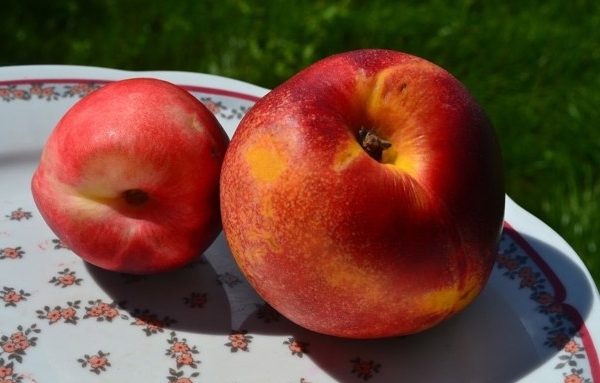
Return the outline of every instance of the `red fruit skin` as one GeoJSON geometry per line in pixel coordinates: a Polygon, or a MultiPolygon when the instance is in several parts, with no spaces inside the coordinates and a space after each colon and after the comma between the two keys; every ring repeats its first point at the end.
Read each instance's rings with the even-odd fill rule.
{"type": "Polygon", "coordinates": [[[225,157],[221,178],[221,207],[224,232],[233,255],[250,283],[267,302],[293,322],[316,332],[348,338],[372,338],[411,334],[433,327],[465,308],[485,286],[495,260],[503,222],[505,195],[500,147],[489,120],[465,87],[445,70],[420,58],[389,50],[358,50],[335,55],[315,63],[269,93],[250,110],[237,128],[225,157]],[[379,163],[362,149],[357,138],[363,126],[392,143],[379,163]]]}
{"type": "Polygon", "coordinates": [[[135,274],[148,274],[179,268],[203,252],[214,240],[221,230],[218,183],[222,161],[230,139],[213,114],[198,100],[187,91],[166,81],[150,78],[132,78],[108,84],[80,100],[64,115],[50,135],[42,153],[39,165],[32,178],[32,195],[43,218],[58,237],[83,259],[104,269],[135,274]],[[124,192],[139,189],[147,194],[147,201],[138,204],[128,202],[124,192]]]}

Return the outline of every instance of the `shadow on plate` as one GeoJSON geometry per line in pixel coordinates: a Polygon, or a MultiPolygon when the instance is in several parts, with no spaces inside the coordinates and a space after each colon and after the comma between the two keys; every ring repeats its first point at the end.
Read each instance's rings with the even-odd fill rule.
{"type": "MultiPolygon", "coordinates": [[[[556,382],[564,379],[563,371],[555,368],[558,362],[552,360],[562,351],[567,341],[577,333],[589,314],[593,299],[593,287],[577,264],[556,248],[535,238],[525,237],[526,241],[537,249],[534,253],[519,251],[528,256],[521,268],[530,267],[538,281],[530,286],[520,284],[522,279],[512,277],[500,263],[496,264],[489,283],[476,300],[462,312],[442,324],[421,333],[403,337],[368,340],[341,339],[314,333],[301,328],[282,318],[274,326],[259,309],[241,325],[248,332],[289,338],[302,346],[307,356],[337,381],[348,381],[358,378],[375,382],[403,381],[504,383],[529,378],[537,381],[536,370],[543,370],[546,375],[550,372],[556,375],[556,382]],[[550,301],[543,304],[537,301],[540,293],[546,293],[558,300],[558,305],[550,307],[550,301]],[[553,269],[560,270],[561,280],[554,274],[553,269]]],[[[514,238],[505,234],[505,241],[512,242],[514,238]]]]}
{"type": "Polygon", "coordinates": [[[106,292],[119,306],[133,317],[150,316],[162,323],[167,327],[174,330],[194,333],[217,334],[230,334],[232,313],[227,294],[222,281],[227,277],[219,274],[203,254],[185,267],[173,271],[151,275],[142,276],[122,274],[104,270],[90,264],[86,264],[89,273],[94,279],[96,284],[106,292]]]}
{"type": "Polygon", "coordinates": [[[289,352],[312,360],[318,367],[337,381],[368,380],[372,382],[409,381],[444,382],[483,382],[490,383],[511,382],[528,377],[535,380],[535,371],[541,368],[556,375],[556,381],[562,381],[564,377],[553,361],[570,337],[579,331],[582,321],[572,315],[576,306],[580,317],[586,320],[591,309],[594,290],[580,268],[564,253],[537,238],[523,238],[537,250],[531,253],[516,245],[514,233],[504,235],[503,248],[516,249],[512,255],[523,262],[511,271],[500,262],[496,264],[489,283],[476,300],[462,312],[442,324],[421,333],[404,337],[368,340],[342,339],[319,334],[303,329],[281,316],[262,301],[248,284],[235,264],[222,234],[197,262],[174,272],[139,278],[128,277],[89,266],[90,273],[99,285],[117,302],[125,302],[124,307],[134,316],[142,310],[177,320],[168,327],[193,333],[230,334],[232,330],[246,331],[253,336],[276,337],[272,341],[290,345],[289,352]],[[523,278],[517,272],[528,267],[536,278],[535,283],[522,285],[523,278]],[[552,299],[539,303],[540,293],[547,293],[552,299]],[[561,281],[552,271],[560,269],[561,281]],[[200,297],[194,308],[194,294],[200,297]],[[559,305],[550,307],[553,298],[559,305]]]}

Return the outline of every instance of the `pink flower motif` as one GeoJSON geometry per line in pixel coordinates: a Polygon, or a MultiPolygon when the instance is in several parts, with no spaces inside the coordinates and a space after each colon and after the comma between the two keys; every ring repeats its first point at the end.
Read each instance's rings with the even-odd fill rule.
{"type": "Polygon", "coordinates": [[[13,370],[11,367],[5,366],[0,366],[0,378],[5,378],[11,376],[13,372],[13,370]]]}
{"type": "Polygon", "coordinates": [[[186,353],[190,351],[190,349],[186,342],[176,342],[171,346],[171,350],[176,353],[186,353]]]}
{"type": "Polygon", "coordinates": [[[52,323],[56,322],[62,318],[60,310],[56,309],[54,309],[49,311],[48,311],[46,315],[46,319],[48,319],[50,323],[52,323]]]}
{"type": "Polygon", "coordinates": [[[42,89],[40,85],[32,85],[30,89],[30,93],[33,95],[40,95],[42,93],[42,89]]]}
{"type": "Polygon", "coordinates": [[[518,275],[523,278],[526,277],[530,277],[533,273],[531,267],[522,267],[519,271],[518,275]]]}
{"type": "Polygon", "coordinates": [[[53,95],[54,93],[54,87],[45,87],[47,88],[43,88],[41,94],[44,97],[49,97],[53,95]]]}
{"type": "Polygon", "coordinates": [[[98,317],[102,315],[103,313],[102,308],[101,310],[98,306],[94,306],[87,309],[86,314],[87,315],[91,317],[98,317]]]}
{"type": "Polygon", "coordinates": [[[562,313],[563,311],[563,307],[561,303],[555,302],[549,306],[549,311],[553,313],[562,313]]]}
{"type": "Polygon", "coordinates": [[[74,273],[69,273],[58,278],[58,280],[61,284],[66,286],[74,284],[76,280],[74,273]]]}
{"type": "Polygon", "coordinates": [[[17,333],[13,333],[10,338],[13,342],[20,342],[25,341],[28,339],[26,335],[22,332],[15,332],[17,333]]]}
{"type": "Polygon", "coordinates": [[[112,307],[109,308],[104,311],[103,312],[103,317],[111,319],[117,317],[119,314],[118,310],[112,307]]]}
{"type": "Polygon", "coordinates": [[[551,294],[547,293],[541,293],[536,299],[536,301],[542,305],[548,305],[554,302],[554,298],[551,294]]]}
{"type": "Polygon", "coordinates": [[[15,343],[15,348],[18,350],[24,350],[30,347],[31,345],[31,343],[26,339],[15,343]]]}
{"type": "Polygon", "coordinates": [[[0,88],[0,98],[4,99],[5,100],[9,100],[10,98],[10,89],[8,88],[0,88]]]}
{"type": "Polygon", "coordinates": [[[8,376],[12,375],[12,368],[4,366],[0,366],[0,378],[4,378],[8,376]]]}
{"type": "Polygon", "coordinates": [[[537,281],[537,278],[534,276],[536,275],[525,275],[527,276],[523,276],[521,280],[520,287],[531,287],[535,285],[537,281]]]}
{"type": "Polygon", "coordinates": [[[32,213],[27,211],[25,211],[21,208],[18,208],[18,209],[11,212],[10,216],[6,216],[11,220],[15,220],[20,221],[23,219],[28,219],[32,218],[32,213]]]}
{"type": "Polygon", "coordinates": [[[110,353],[105,353],[99,350],[98,353],[94,355],[86,355],[82,358],[76,359],[81,365],[83,367],[87,367],[89,364],[90,370],[96,374],[100,374],[102,371],[106,371],[106,368],[111,366],[111,365],[107,357],[110,353]]]}
{"type": "Polygon", "coordinates": [[[13,95],[15,99],[23,99],[27,98],[27,93],[22,90],[18,89],[14,89],[12,92],[13,95]]]}
{"type": "Polygon", "coordinates": [[[25,253],[21,248],[21,247],[8,247],[0,249],[0,259],[5,258],[13,259],[22,258],[23,254],[25,254],[25,253]]]}
{"type": "Polygon", "coordinates": [[[90,307],[86,307],[86,313],[84,319],[91,317],[95,318],[99,321],[105,321],[112,322],[113,319],[121,316],[122,319],[127,319],[127,316],[121,315],[116,307],[116,303],[107,303],[100,300],[94,301],[89,301],[90,307]]]}
{"type": "Polygon", "coordinates": [[[61,317],[64,319],[71,319],[75,317],[76,315],[76,310],[72,307],[68,307],[66,308],[61,310],[60,313],[61,317]]]}
{"type": "Polygon", "coordinates": [[[3,297],[3,300],[8,303],[13,303],[20,302],[22,298],[22,297],[20,294],[13,290],[9,290],[3,297]]]}
{"type": "Polygon", "coordinates": [[[564,351],[568,353],[575,353],[579,351],[580,349],[579,345],[573,340],[570,340],[564,347],[564,351]]]}
{"type": "Polygon", "coordinates": [[[288,340],[283,342],[283,344],[286,344],[293,355],[298,355],[296,356],[302,357],[304,354],[308,353],[307,349],[309,344],[308,343],[299,341],[294,338],[288,338],[288,340]]]}
{"type": "Polygon", "coordinates": [[[220,112],[220,107],[215,102],[211,101],[205,101],[204,103],[208,110],[212,112],[212,113],[216,115],[217,114],[220,112]]]}
{"type": "Polygon", "coordinates": [[[92,355],[88,360],[88,364],[89,363],[91,368],[93,369],[97,369],[106,366],[108,362],[107,358],[103,356],[101,357],[96,355],[92,355]]]}
{"type": "Polygon", "coordinates": [[[510,270],[514,270],[518,268],[520,264],[518,260],[514,259],[509,259],[505,264],[506,268],[510,270]]]}
{"type": "Polygon", "coordinates": [[[245,331],[233,331],[229,337],[229,342],[225,344],[227,346],[231,348],[230,352],[236,352],[239,350],[246,351],[250,351],[248,346],[251,341],[252,336],[247,335],[245,331]]]}
{"type": "Polygon", "coordinates": [[[17,349],[16,344],[12,341],[8,341],[2,344],[2,350],[7,353],[13,353],[18,350],[17,349]]]}
{"type": "Polygon", "coordinates": [[[194,360],[191,354],[192,353],[187,352],[186,353],[182,353],[176,357],[176,361],[178,365],[192,365],[194,362],[194,360]]]}
{"type": "Polygon", "coordinates": [[[574,373],[566,376],[565,375],[564,383],[582,383],[583,381],[583,379],[577,374],[574,373]]]}

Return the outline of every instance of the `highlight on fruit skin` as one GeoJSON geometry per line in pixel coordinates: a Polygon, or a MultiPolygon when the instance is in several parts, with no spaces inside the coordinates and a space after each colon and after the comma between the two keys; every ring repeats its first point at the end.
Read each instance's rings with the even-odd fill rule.
{"type": "Polygon", "coordinates": [[[220,195],[223,229],[234,258],[251,285],[277,311],[300,326],[320,333],[349,338],[374,338],[412,334],[434,327],[467,307],[484,288],[493,267],[502,228],[505,198],[501,152],[496,135],[485,113],[463,85],[443,68],[416,56],[390,50],[368,49],[335,54],[311,65],[268,93],[248,111],[232,138],[222,166],[220,195]]]}
{"type": "Polygon", "coordinates": [[[84,97],[65,113],[48,138],[32,180],[32,195],[41,215],[52,230],[73,252],[88,262],[104,269],[133,274],[149,274],[175,269],[189,262],[210,246],[221,230],[219,202],[219,180],[222,161],[230,140],[213,113],[189,92],[169,82],[153,78],[131,78],[110,83],[84,97]]]}

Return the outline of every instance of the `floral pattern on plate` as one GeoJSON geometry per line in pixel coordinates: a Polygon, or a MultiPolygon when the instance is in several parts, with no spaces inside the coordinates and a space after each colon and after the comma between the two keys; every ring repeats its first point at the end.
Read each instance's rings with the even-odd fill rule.
{"type": "MultiPolygon", "coordinates": [[[[407,381],[419,377],[429,381],[448,381],[430,369],[417,369],[433,363],[442,374],[455,370],[444,364],[449,354],[484,367],[479,378],[485,378],[485,370],[496,368],[500,378],[515,380],[525,375],[550,377],[548,382],[589,383],[599,379],[598,355],[581,308],[571,304],[565,292],[574,282],[562,282],[554,272],[555,263],[549,263],[510,223],[506,224],[489,287],[472,307],[433,330],[407,337],[367,341],[337,339],[309,332],[291,323],[255,294],[237,267],[222,236],[190,265],[173,272],[155,276],[133,276],[107,272],[85,264],[50,232],[35,208],[25,181],[1,191],[0,212],[0,326],[0,382],[109,381],[192,383],[203,381],[231,383],[256,382],[324,383],[333,381],[356,382],[387,382],[401,377],[407,381]],[[474,316],[491,310],[508,324],[511,315],[517,317],[516,323],[536,324],[535,328],[514,324],[511,328],[531,336],[526,346],[539,353],[526,361],[507,358],[509,365],[499,366],[485,354],[482,334],[493,335],[483,323],[480,329],[474,316]],[[501,311],[490,299],[499,295],[514,312],[501,311]],[[466,335],[476,348],[468,360],[463,344],[466,335]]],[[[0,106],[6,110],[15,105],[31,104],[32,110],[57,105],[57,117],[77,100],[111,80],[72,80],[43,79],[23,81],[0,81],[0,106]]],[[[189,85],[187,89],[206,105],[231,133],[258,95],[239,97],[236,90],[212,92],[212,88],[189,85]]],[[[11,174],[5,170],[0,175],[4,186],[11,174]]],[[[513,346],[494,339],[500,347],[513,346]]],[[[32,171],[36,162],[26,165],[32,171]]]]}

